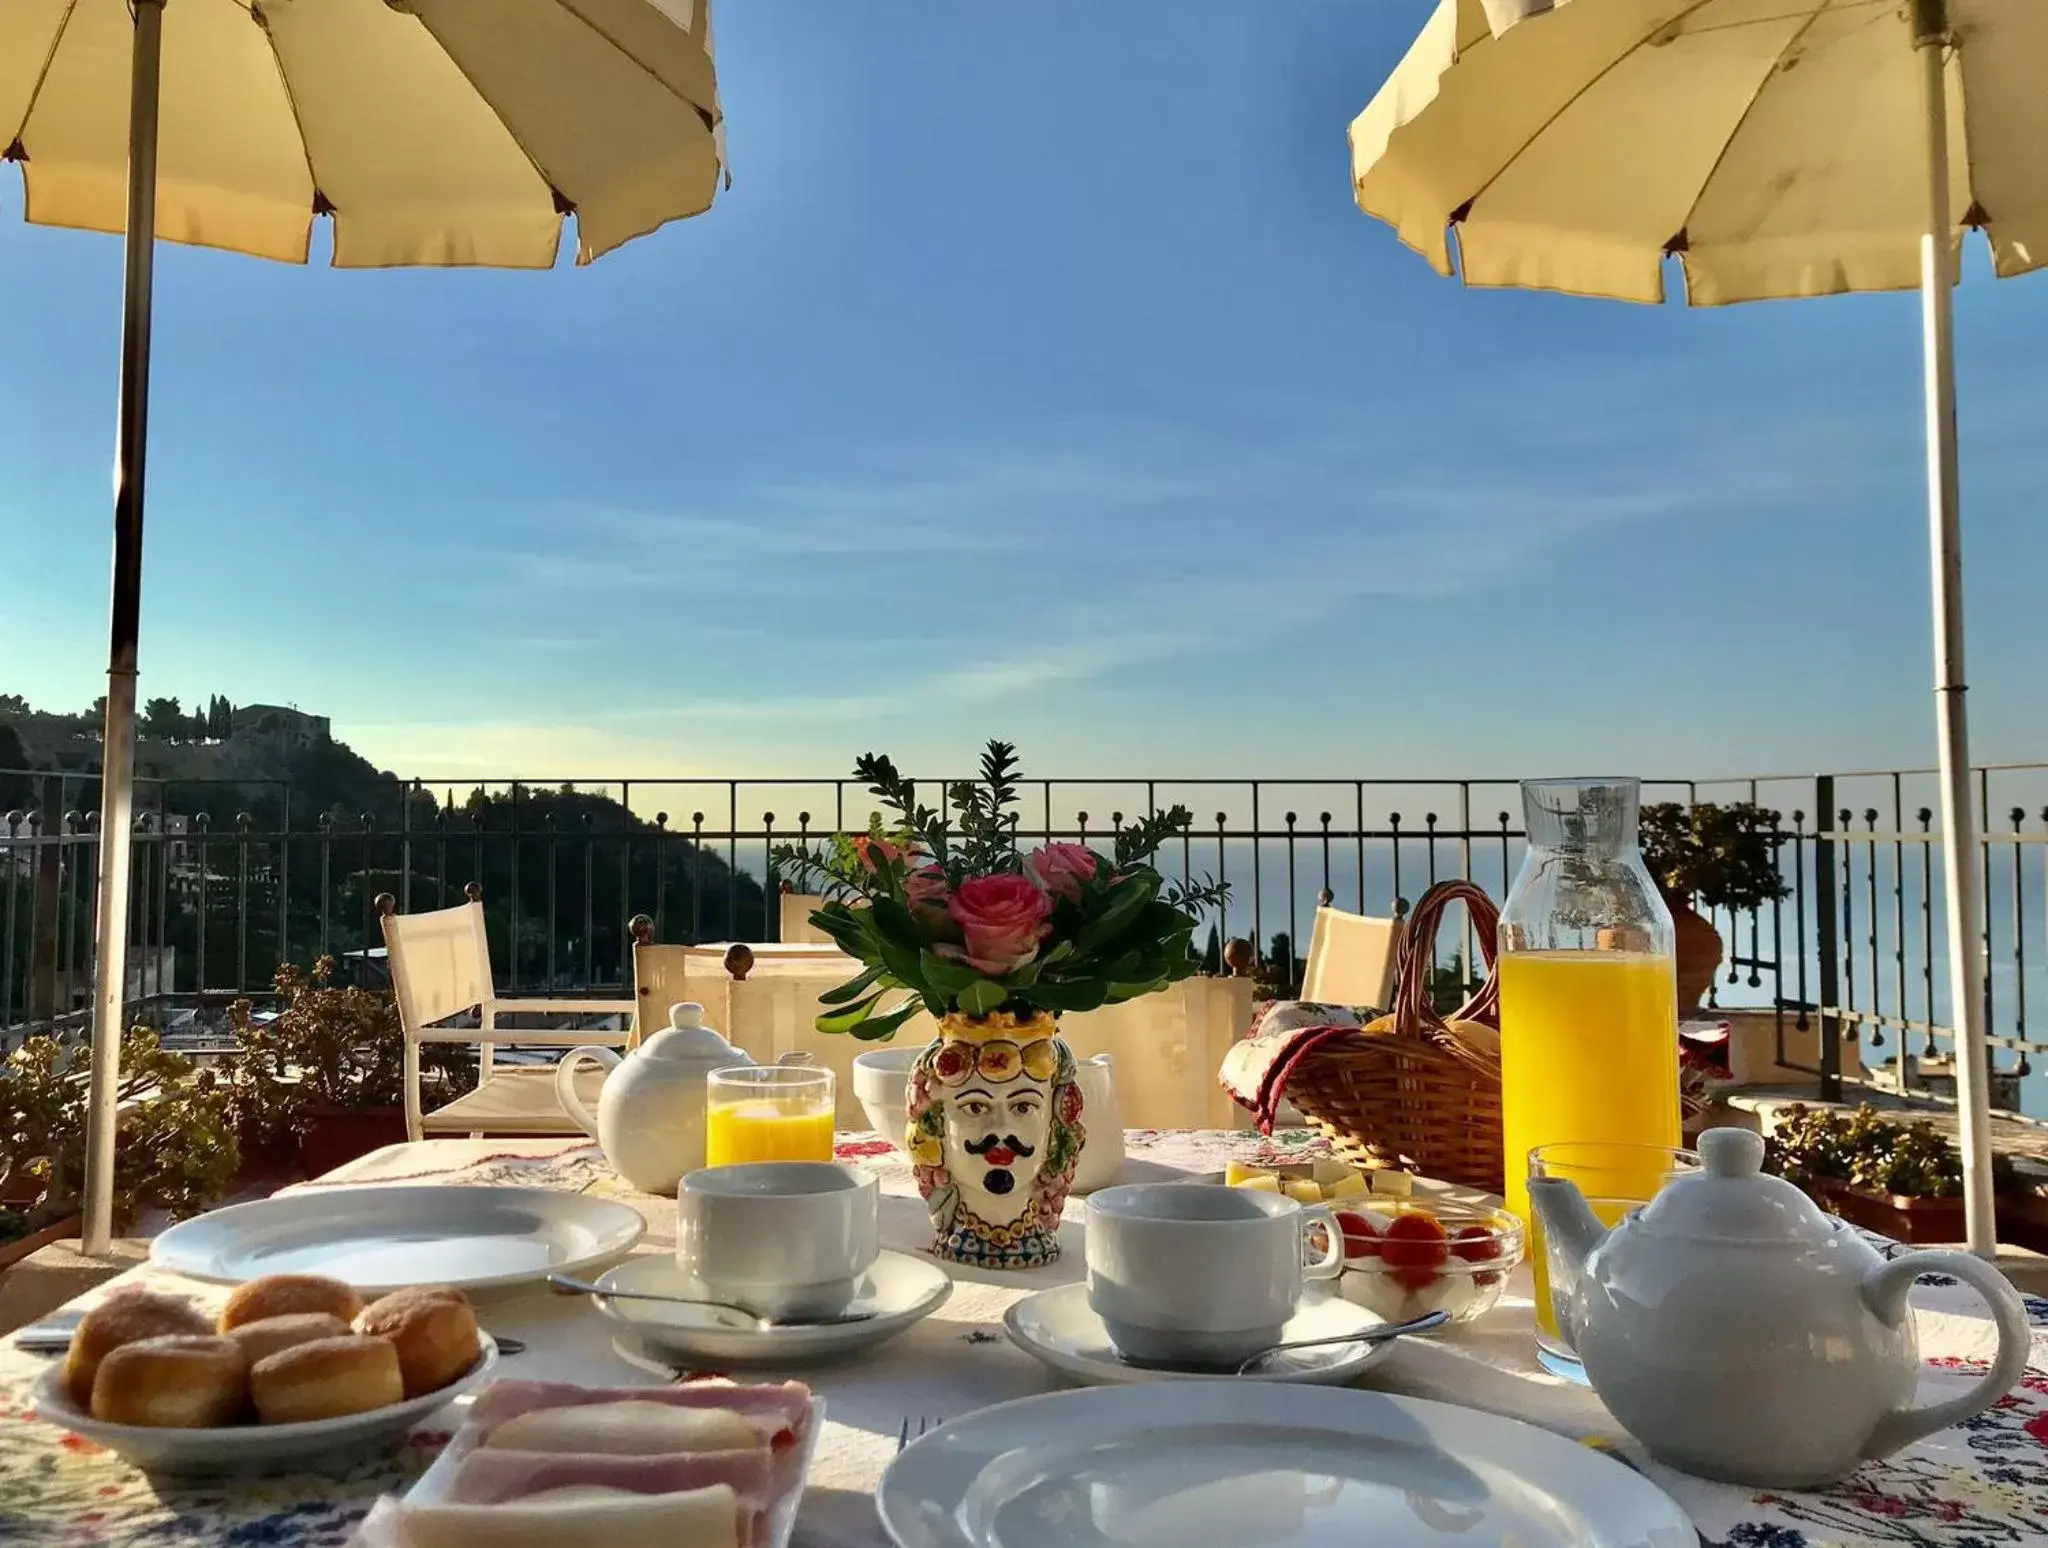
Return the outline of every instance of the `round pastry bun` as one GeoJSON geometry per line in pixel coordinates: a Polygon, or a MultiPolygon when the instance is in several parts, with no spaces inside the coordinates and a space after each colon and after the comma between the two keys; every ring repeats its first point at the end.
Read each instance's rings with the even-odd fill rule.
{"type": "Polygon", "coordinates": [[[389,1294],[364,1309],[354,1322],[357,1333],[388,1339],[396,1349],[406,1397],[417,1397],[444,1387],[467,1372],[481,1353],[478,1326],[471,1304],[461,1291],[447,1287],[414,1287],[389,1294]]]}
{"type": "Polygon", "coordinates": [[[187,1300],[140,1288],[117,1291],[87,1312],[73,1334],[66,1357],[65,1378],[70,1395],[83,1408],[91,1405],[97,1371],[107,1354],[118,1347],[148,1339],[181,1335],[207,1335],[214,1331],[211,1321],[187,1300]]]}
{"type": "Polygon", "coordinates": [[[300,1274],[266,1275],[241,1285],[229,1297],[219,1317],[218,1331],[226,1333],[244,1324],[282,1316],[309,1313],[326,1313],[348,1323],[362,1310],[362,1300],[352,1288],[338,1280],[321,1276],[300,1274]]]}
{"type": "Polygon", "coordinates": [[[247,1401],[248,1361],[240,1346],[228,1338],[210,1335],[158,1336],[124,1344],[110,1351],[99,1365],[91,1393],[90,1411],[94,1418],[109,1423],[150,1427],[211,1428],[234,1424],[242,1415],[247,1401]]]}
{"type": "Polygon", "coordinates": [[[357,1335],[345,1335],[296,1345],[257,1362],[248,1373],[248,1389],[260,1422],[267,1424],[300,1422],[340,1417],[398,1403],[405,1397],[396,1350],[387,1339],[357,1335]]]}
{"type": "Polygon", "coordinates": [[[282,1315],[243,1323],[225,1334],[242,1348],[251,1366],[273,1354],[304,1343],[347,1335],[350,1331],[349,1325],[337,1316],[322,1311],[282,1315]]]}

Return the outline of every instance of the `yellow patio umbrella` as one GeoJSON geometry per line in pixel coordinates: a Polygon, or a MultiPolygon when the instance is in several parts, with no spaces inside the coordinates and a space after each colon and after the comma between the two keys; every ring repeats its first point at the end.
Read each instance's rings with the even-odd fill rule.
{"type": "Polygon", "coordinates": [[[154,237],[303,264],[315,218],[328,217],[337,266],[470,265],[540,269],[556,263],[565,216],[575,216],[579,263],[713,203],[724,160],[706,0],[8,0],[0,8],[0,155],[21,165],[29,221],[127,235],[116,467],[114,567],[104,741],[84,1248],[103,1252],[110,1236],[116,1077],[124,998],[154,237]]]}
{"type": "Polygon", "coordinates": [[[1980,1254],[1994,1250],[1982,964],[1978,955],[1977,824],[1968,784],[1951,300],[1959,240],[1967,227],[1985,230],[1999,275],[2021,274],[2048,261],[2048,0],[1443,0],[1402,63],[1350,129],[1358,204],[1391,225],[1441,272],[1480,286],[1519,286],[1646,302],[1664,300],[1666,259],[1676,257],[1692,305],[1920,287],[1924,302],[1930,536],[1950,987],[1956,1025],[1969,1243],[1980,1254]]]}

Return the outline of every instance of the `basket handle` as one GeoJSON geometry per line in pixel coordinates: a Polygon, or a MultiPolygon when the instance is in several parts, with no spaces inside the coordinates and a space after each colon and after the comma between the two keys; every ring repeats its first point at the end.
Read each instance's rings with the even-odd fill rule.
{"type": "Polygon", "coordinates": [[[1416,1036],[1444,1029],[1445,1021],[1432,1006],[1429,982],[1436,936],[1445,913],[1451,903],[1464,903],[1488,971],[1483,985],[1454,1014],[1454,1018],[1498,1027],[1498,972],[1496,962],[1499,913],[1490,896],[1474,882],[1457,879],[1437,883],[1424,894],[1411,912],[1401,938],[1397,958],[1394,1013],[1397,1033],[1416,1036]]]}

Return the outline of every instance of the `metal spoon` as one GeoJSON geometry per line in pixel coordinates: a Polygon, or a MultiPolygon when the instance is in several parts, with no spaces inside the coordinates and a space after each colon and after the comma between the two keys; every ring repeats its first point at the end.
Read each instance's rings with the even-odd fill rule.
{"type": "Polygon", "coordinates": [[[549,1275],[548,1283],[557,1293],[588,1295],[604,1299],[628,1299],[700,1307],[729,1314],[743,1326],[760,1332],[772,1329],[835,1326],[873,1320],[873,1311],[854,1311],[817,1317],[779,1318],[762,1317],[744,1307],[701,1298],[638,1291],[608,1290],[596,1284],[563,1275],[549,1275]]]}
{"type": "Polygon", "coordinates": [[[1437,1310],[1409,1320],[1379,1326],[1347,1334],[1283,1343],[1258,1352],[1238,1365],[1234,1374],[1243,1375],[1275,1353],[1307,1348],[1355,1343],[1371,1345],[1390,1341],[1408,1334],[1430,1331],[1449,1323],[1450,1318],[1448,1312],[1437,1310]]]}

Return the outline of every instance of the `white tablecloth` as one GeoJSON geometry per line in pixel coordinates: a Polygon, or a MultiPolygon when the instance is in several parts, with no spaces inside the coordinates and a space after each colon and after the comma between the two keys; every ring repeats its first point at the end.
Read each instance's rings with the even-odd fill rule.
{"type": "MultiPolygon", "coordinates": [[[[1534,1363],[1527,1269],[1515,1274],[1502,1305],[1476,1325],[1436,1339],[1404,1341],[1368,1378],[1370,1385],[1505,1413],[1614,1449],[1666,1488],[1693,1516],[1706,1542],[1750,1548],[1805,1548],[1814,1544],[1907,1543],[1953,1548],[2048,1542],[2048,1350],[2040,1334],[2029,1383],[1998,1409],[1820,1493],[1782,1496],[1708,1484],[1648,1463],[1589,1391],[1546,1374],[1534,1363]]],[[[442,1415],[407,1454],[340,1480],[281,1479],[256,1487],[159,1491],[115,1459],[25,1420],[23,1389],[44,1364],[0,1344],[0,1543],[198,1545],[339,1544],[376,1493],[400,1488],[423,1467],[457,1415],[442,1415]]],[[[1080,1201],[1071,1202],[1059,1264],[1016,1276],[956,1270],[956,1292],[929,1320],[878,1349],[842,1363],[793,1372],[824,1396],[830,1409],[797,1534],[797,1548],[880,1548],[872,1493],[902,1430],[1063,1385],[1002,1334],[1002,1312],[1024,1293],[1081,1278],[1080,1201]]],[[[650,1221],[644,1252],[673,1249],[674,1203],[627,1192],[590,1145],[569,1142],[435,1141],[381,1151],[308,1188],[382,1181],[543,1185],[628,1198],[650,1221]]],[[[486,1327],[526,1341],[527,1351],[505,1361],[504,1374],[599,1383],[664,1380],[664,1373],[630,1365],[612,1346],[603,1321],[587,1303],[538,1289],[501,1294],[479,1302],[486,1327]]],[[[1215,1171],[1232,1155],[1299,1155],[1314,1146],[1306,1135],[1131,1131],[1126,1181],[1215,1171]]],[[[1950,1389],[1989,1351],[1989,1327],[1965,1292],[1934,1283],[1919,1291],[1923,1345],[1933,1357],[1922,1398],[1950,1389]]],[[[899,1251],[926,1247],[929,1227],[906,1165],[874,1136],[843,1136],[841,1157],[882,1176],[884,1241],[899,1251]]],[[[173,1279],[176,1289],[213,1301],[219,1292],[173,1279]]],[[[2033,1303],[2036,1323],[2048,1323],[2048,1305],[2033,1303]]]]}

